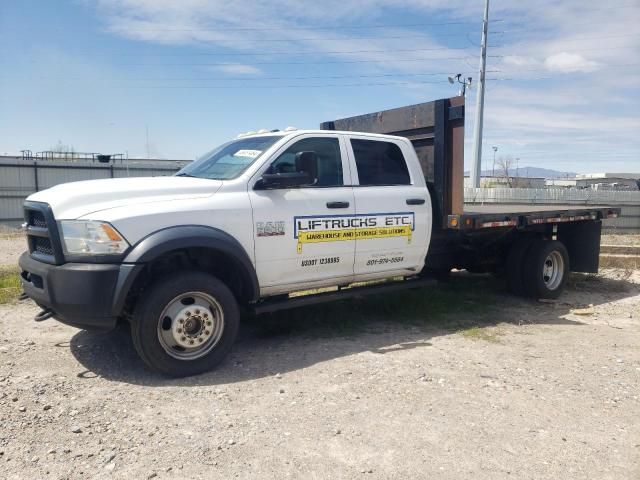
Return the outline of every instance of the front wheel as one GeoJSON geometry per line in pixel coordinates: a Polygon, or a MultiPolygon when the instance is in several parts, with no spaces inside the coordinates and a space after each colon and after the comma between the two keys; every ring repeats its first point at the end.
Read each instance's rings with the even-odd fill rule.
{"type": "Polygon", "coordinates": [[[133,342],[138,354],[147,365],[158,372],[174,377],[184,377],[199,374],[210,370],[220,363],[232,347],[238,332],[240,315],[237,303],[232,293],[226,285],[216,278],[205,273],[186,270],[158,280],[149,287],[140,299],[135,309],[131,327],[133,342]]]}

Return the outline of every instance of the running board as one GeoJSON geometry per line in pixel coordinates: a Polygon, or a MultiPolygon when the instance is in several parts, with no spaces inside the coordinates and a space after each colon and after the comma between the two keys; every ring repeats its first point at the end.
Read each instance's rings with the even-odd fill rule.
{"type": "Polygon", "coordinates": [[[280,298],[276,300],[265,300],[252,306],[252,310],[254,314],[270,313],[282,310],[307,306],[349,298],[410,289],[415,289],[435,285],[437,281],[431,278],[419,278],[410,280],[394,281],[369,286],[341,288],[335,291],[326,292],[317,294],[312,294],[295,297],[280,298]]]}

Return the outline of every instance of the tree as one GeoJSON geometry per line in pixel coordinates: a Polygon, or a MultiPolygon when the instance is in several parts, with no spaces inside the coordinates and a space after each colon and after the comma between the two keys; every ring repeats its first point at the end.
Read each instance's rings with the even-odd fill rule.
{"type": "Polygon", "coordinates": [[[498,172],[498,176],[505,179],[505,182],[509,188],[513,188],[513,180],[510,175],[509,171],[513,165],[514,159],[510,156],[502,156],[497,159],[498,172]]]}
{"type": "Polygon", "coordinates": [[[50,151],[57,153],[74,153],[75,151],[74,147],[70,145],[63,144],[59,139],[58,143],[54,146],[50,148],[50,151]]]}

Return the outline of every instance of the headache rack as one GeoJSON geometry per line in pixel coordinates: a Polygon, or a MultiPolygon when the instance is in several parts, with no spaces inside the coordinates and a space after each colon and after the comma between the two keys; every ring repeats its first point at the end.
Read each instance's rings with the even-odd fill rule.
{"type": "Polygon", "coordinates": [[[453,97],[424,103],[325,122],[320,125],[320,129],[376,133],[403,136],[410,140],[416,152],[431,195],[434,228],[447,228],[448,215],[463,214],[464,193],[463,189],[464,167],[464,122],[465,114],[464,97],[453,97]]]}

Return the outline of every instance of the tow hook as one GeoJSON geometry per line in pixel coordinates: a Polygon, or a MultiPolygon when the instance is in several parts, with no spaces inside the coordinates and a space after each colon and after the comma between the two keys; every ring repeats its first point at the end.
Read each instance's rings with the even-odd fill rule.
{"type": "Polygon", "coordinates": [[[46,320],[54,316],[55,312],[52,310],[48,308],[42,310],[34,317],[34,321],[39,322],[45,321],[46,320]]]}

